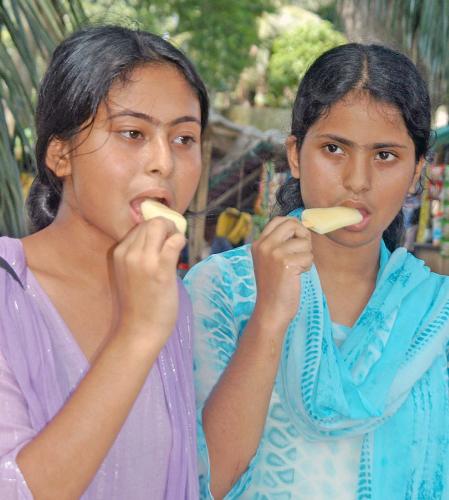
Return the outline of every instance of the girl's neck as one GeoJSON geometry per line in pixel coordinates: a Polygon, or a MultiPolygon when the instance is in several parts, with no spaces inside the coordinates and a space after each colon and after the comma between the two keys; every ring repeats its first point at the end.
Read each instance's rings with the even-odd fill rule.
{"type": "Polygon", "coordinates": [[[362,247],[356,247],[352,248],[338,244],[326,237],[313,234],[312,239],[314,262],[321,279],[327,276],[332,277],[332,279],[347,283],[362,280],[366,282],[375,283],[379,268],[380,248],[380,242],[376,240],[362,247]]]}
{"type": "Polygon", "coordinates": [[[314,235],[312,241],[315,265],[318,271],[322,289],[326,299],[332,321],[349,327],[353,326],[366,306],[374,291],[379,267],[380,247],[379,240],[363,247],[353,248],[345,247],[334,242],[328,238],[314,235]]]}
{"type": "Polygon", "coordinates": [[[28,264],[31,270],[50,275],[63,275],[88,282],[91,287],[95,283],[102,287],[107,287],[109,283],[109,268],[110,254],[115,242],[93,228],[89,228],[85,222],[72,218],[57,217],[54,222],[42,230],[28,237],[24,238],[23,242],[28,264]]]}

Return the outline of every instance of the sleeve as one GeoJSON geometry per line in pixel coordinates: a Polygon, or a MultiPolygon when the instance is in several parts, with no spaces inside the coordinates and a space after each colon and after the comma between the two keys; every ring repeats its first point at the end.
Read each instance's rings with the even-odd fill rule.
{"type": "Polygon", "coordinates": [[[33,496],[16,462],[16,457],[19,452],[36,434],[31,426],[25,401],[18,385],[3,355],[0,350],[0,470],[0,499],[11,500],[32,500],[33,496]]]}
{"type": "MultiPolygon", "coordinates": [[[[185,283],[192,301],[194,316],[194,373],[198,419],[198,442],[200,486],[200,499],[213,499],[209,489],[210,477],[210,467],[205,436],[202,426],[202,411],[206,400],[230,361],[237,347],[238,339],[252,312],[254,305],[254,300],[240,301],[238,291],[245,286],[242,282],[242,277],[237,274],[228,260],[220,255],[214,255],[194,267],[186,276],[185,283]]],[[[228,494],[225,499],[238,498],[241,492],[245,490],[251,479],[254,466],[257,461],[257,453],[246,471],[228,494]]]]}
{"type": "Polygon", "coordinates": [[[202,409],[209,394],[228,364],[236,348],[238,333],[233,314],[231,278],[231,269],[218,259],[212,259],[196,265],[188,274],[185,279],[185,283],[192,301],[194,320],[194,340],[193,345],[195,378],[196,398],[198,407],[202,409]]]}

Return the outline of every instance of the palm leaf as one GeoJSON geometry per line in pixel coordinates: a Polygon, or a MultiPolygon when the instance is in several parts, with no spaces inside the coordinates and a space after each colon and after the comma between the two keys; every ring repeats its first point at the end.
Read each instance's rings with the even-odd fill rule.
{"type": "Polygon", "coordinates": [[[20,171],[32,168],[33,147],[35,138],[34,123],[34,108],[37,91],[42,72],[54,47],[72,30],[85,22],[86,17],[80,0],[0,0],[0,180],[0,235],[21,236],[26,233],[22,191],[20,181],[20,171]]]}

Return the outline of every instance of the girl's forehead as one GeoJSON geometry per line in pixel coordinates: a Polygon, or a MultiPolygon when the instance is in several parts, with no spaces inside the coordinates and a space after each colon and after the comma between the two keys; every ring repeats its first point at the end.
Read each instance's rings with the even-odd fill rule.
{"type": "Polygon", "coordinates": [[[405,123],[401,111],[393,104],[376,98],[366,91],[357,90],[347,94],[342,98],[331,105],[327,111],[321,117],[319,121],[338,120],[349,120],[349,119],[378,122],[384,122],[401,128],[405,127],[405,123]]]}
{"type": "Polygon", "coordinates": [[[352,106],[359,105],[367,107],[374,108],[388,112],[394,114],[401,114],[399,109],[391,103],[384,100],[379,99],[366,90],[360,89],[359,91],[358,89],[350,92],[334,103],[333,105],[339,104],[341,105],[352,106]]]}
{"type": "Polygon", "coordinates": [[[200,127],[201,121],[201,112],[199,99],[181,71],[169,64],[147,64],[133,70],[125,79],[119,80],[112,85],[107,95],[100,103],[94,115],[81,127],[81,131],[85,129],[111,126],[112,120],[121,119],[126,120],[126,117],[139,118],[143,121],[156,124],[168,124],[184,117],[191,117],[200,127]]]}
{"type": "Polygon", "coordinates": [[[170,64],[148,64],[137,68],[128,75],[124,81],[119,81],[112,86],[104,102],[99,108],[98,112],[113,108],[120,109],[127,109],[139,112],[154,114],[162,121],[170,120],[173,115],[192,115],[200,120],[201,114],[199,98],[181,71],[170,64]]]}
{"type": "Polygon", "coordinates": [[[400,144],[407,148],[413,148],[413,142],[401,113],[394,105],[376,99],[366,94],[355,93],[346,96],[335,103],[308,129],[305,138],[316,141],[327,140],[343,140],[361,147],[370,147],[374,144],[400,144]]]}
{"type": "Polygon", "coordinates": [[[155,86],[162,83],[178,82],[186,86],[194,94],[193,90],[181,70],[172,64],[163,62],[153,62],[139,65],[133,69],[123,73],[112,84],[108,93],[108,97],[119,94],[128,93],[136,87],[143,86],[143,87],[152,85],[155,86]]]}

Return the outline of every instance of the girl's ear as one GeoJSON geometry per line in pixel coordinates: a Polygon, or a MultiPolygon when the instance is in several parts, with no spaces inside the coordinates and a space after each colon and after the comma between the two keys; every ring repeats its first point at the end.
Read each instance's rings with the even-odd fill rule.
{"type": "Polygon", "coordinates": [[[54,173],[56,177],[63,177],[67,176],[71,174],[71,165],[69,153],[70,149],[69,144],[65,141],[55,138],[50,140],[47,148],[46,157],[46,164],[50,170],[54,173]]]}
{"type": "Polygon", "coordinates": [[[408,193],[412,195],[416,193],[416,187],[419,180],[421,176],[423,168],[425,163],[425,159],[422,157],[418,162],[416,165],[414,174],[409,188],[408,193]]]}
{"type": "Polygon", "coordinates": [[[293,177],[299,179],[300,177],[299,154],[297,146],[297,140],[295,136],[291,135],[287,138],[286,142],[287,156],[290,169],[291,173],[293,177]]]}

